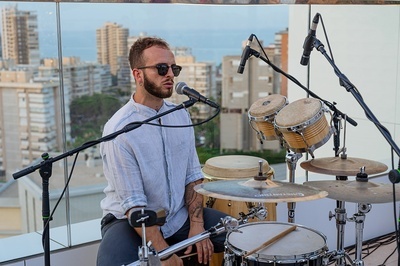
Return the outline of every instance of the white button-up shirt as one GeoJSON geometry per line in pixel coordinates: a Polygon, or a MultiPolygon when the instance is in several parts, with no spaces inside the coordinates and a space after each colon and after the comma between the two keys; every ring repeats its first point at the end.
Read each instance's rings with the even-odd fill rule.
{"type": "MultiPolygon", "coordinates": [[[[104,214],[111,213],[119,219],[126,218],[125,214],[131,207],[143,206],[147,209],[152,210],[164,209],[167,214],[166,222],[161,228],[165,238],[174,234],[184,223],[189,215],[185,206],[185,186],[190,183],[202,178],[201,168],[195,148],[194,133],[193,127],[171,128],[144,124],[133,130],[119,135],[114,139],[100,143],[100,152],[102,157],[104,173],[109,185],[104,190],[106,197],[102,200],[101,205],[104,214]]],[[[177,106],[166,100],[158,112],[153,109],[134,102],[132,96],[129,102],[113,115],[106,124],[103,133],[103,137],[120,130],[129,123],[140,122],[171,109],[177,106]]],[[[168,114],[149,123],[168,125],[188,125],[192,124],[189,114],[184,108],[168,114]]]]}

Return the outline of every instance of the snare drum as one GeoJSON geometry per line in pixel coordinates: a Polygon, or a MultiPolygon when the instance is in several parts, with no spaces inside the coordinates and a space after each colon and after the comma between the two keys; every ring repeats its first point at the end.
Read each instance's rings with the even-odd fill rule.
{"type": "Polygon", "coordinates": [[[312,156],[313,151],[327,142],[332,134],[333,129],[328,123],[324,113],[327,112],[320,100],[312,98],[304,98],[291,103],[286,106],[279,112],[275,118],[275,126],[279,132],[281,132],[287,146],[295,152],[310,152],[312,156]]]}
{"type": "Polygon", "coordinates": [[[287,98],[281,95],[277,94],[273,94],[258,100],[252,104],[248,112],[249,121],[252,127],[257,133],[257,134],[261,134],[261,138],[267,140],[276,140],[280,139],[280,138],[274,127],[274,121],[275,117],[282,108],[288,104],[287,98]],[[256,124],[257,129],[253,127],[252,122],[256,124]]]}
{"type": "Polygon", "coordinates": [[[323,234],[316,231],[297,224],[273,222],[256,222],[239,226],[238,232],[231,232],[227,235],[226,242],[227,250],[225,256],[225,265],[239,266],[240,265],[272,265],[317,266],[322,265],[322,261],[328,249],[326,243],[326,238],[323,234]],[[258,248],[268,241],[294,225],[297,226],[295,230],[291,232],[267,246],[246,257],[246,254],[258,248]]]}
{"type": "MultiPolygon", "coordinates": [[[[259,162],[262,162],[262,173],[271,179],[273,175],[273,170],[265,159],[257,157],[242,155],[225,155],[211,158],[207,160],[202,170],[203,173],[206,178],[205,181],[211,181],[235,179],[250,178],[258,175],[259,171],[259,162]]],[[[235,218],[240,218],[238,214],[242,213],[246,214],[249,212],[249,208],[253,207],[256,203],[236,201],[206,197],[205,202],[207,207],[214,208],[223,212],[235,218]]],[[[275,203],[264,204],[268,211],[267,220],[276,220],[276,208],[275,203]]]]}

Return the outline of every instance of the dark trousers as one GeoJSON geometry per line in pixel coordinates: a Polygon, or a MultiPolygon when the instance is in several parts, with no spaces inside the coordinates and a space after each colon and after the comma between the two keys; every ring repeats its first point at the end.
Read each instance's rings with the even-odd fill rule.
{"type": "MultiPolygon", "coordinates": [[[[101,230],[102,238],[97,256],[97,266],[119,266],[126,265],[139,260],[139,254],[138,256],[139,247],[142,246],[142,239],[130,225],[126,219],[119,220],[115,219],[103,226],[101,230]]],[[[227,216],[227,215],[217,210],[208,208],[204,208],[203,217],[204,215],[204,226],[206,230],[218,224],[222,218],[227,216]]],[[[167,243],[171,245],[178,243],[188,238],[189,229],[189,218],[182,227],[172,236],[166,239],[167,243]]],[[[219,253],[224,251],[224,244],[226,237],[226,233],[222,233],[210,238],[214,246],[214,252],[219,253]]],[[[186,251],[184,247],[181,252],[186,251]]]]}

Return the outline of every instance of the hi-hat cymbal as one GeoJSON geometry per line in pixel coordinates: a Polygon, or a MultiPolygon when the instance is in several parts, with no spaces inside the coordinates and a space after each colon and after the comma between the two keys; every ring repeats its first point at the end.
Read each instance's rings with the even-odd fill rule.
{"type": "Polygon", "coordinates": [[[367,175],[381,173],[387,170],[388,168],[385,164],[378,162],[370,160],[358,158],[350,157],[345,158],[337,157],[329,157],[327,158],[323,158],[313,159],[306,161],[302,162],[300,165],[302,168],[311,172],[339,176],[356,176],[360,172],[360,168],[365,167],[365,172],[367,175]]]}
{"type": "MultiPolygon", "coordinates": [[[[365,182],[361,181],[353,181],[335,180],[333,181],[313,181],[303,182],[304,185],[312,187],[323,190],[328,192],[328,198],[343,201],[357,203],[365,203],[369,204],[376,203],[385,203],[393,201],[393,189],[392,184],[388,184],[374,183],[369,181],[365,182]]],[[[396,199],[400,201],[400,189],[396,189],[396,199]]]]}
{"type": "Polygon", "coordinates": [[[327,192],[298,184],[267,180],[263,181],[258,181],[251,178],[247,178],[245,179],[221,180],[198,184],[193,188],[199,193],[210,197],[235,201],[256,202],[296,202],[313,200],[322,198],[327,196],[327,192]]]}

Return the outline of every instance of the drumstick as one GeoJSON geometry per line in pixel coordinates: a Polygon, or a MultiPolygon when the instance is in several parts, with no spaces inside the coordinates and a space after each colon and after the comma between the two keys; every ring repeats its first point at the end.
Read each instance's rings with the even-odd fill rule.
{"type": "Polygon", "coordinates": [[[256,252],[266,247],[276,241],[282,238],[288,234],[293,231],[298,227],[295,226],[293,226],[289,228],[280,233],[269,240],[265,242],[260,246],[248,252],[244,257],[247,257],[256,252]]]}
{"type": "Polygon", "coordinates": [[[178,258],[184,259],[182,258],[185,258],[190,257],[198,254],[196,253],[190,253],[192,254],[183,255],[178,258]]]}

